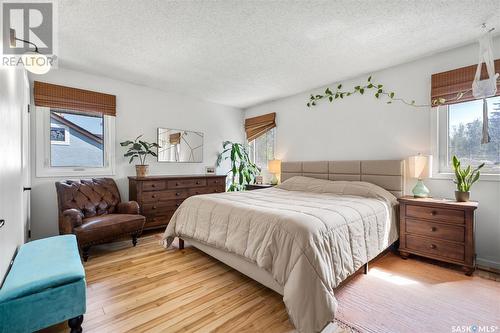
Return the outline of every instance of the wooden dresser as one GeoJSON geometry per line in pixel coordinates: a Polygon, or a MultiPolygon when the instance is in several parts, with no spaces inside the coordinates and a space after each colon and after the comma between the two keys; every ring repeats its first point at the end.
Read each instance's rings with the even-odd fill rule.
{"type": "Polygon", "coordinates": [[[411,196],[407,196],[398,199],[400,203],[400,255],[406,259],[410,253],[447,262],[461,265],[467,276],[471,275],[475,268],[474,223],[474,212],[478,206],[478,202],[457,202],[449,200],[426,198],[415,198],[411,196]]]}
{"type": "Polygon", "coordinates": [[[226,176],[222,175],[184,175],[174,176],[171,175],[167,176],[129,177],[129,200],[133,200],[139,203],[141,214],[146,217],[146,223],[143,229],[149,229],[163,227],[167,225],[178,206],[187,198],[194,195],[203,194],[225,192],[225,182],[226,176]]]}

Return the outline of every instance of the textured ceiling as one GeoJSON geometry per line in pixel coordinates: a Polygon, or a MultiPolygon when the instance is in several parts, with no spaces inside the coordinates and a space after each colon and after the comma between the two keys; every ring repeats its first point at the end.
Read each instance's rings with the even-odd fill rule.
{"type": "Polygon", "coordinates": [[[500,0],[413,0],[277,1],[155,1],[109,0],[105,1],[65,0],[59,2],[59,58],[61,67],[79,70],[187,95],[231,106],[245,107],[310,89],[329,83],[398,64],[456,46],[472,42],[479,36],[481,23],[486,22],[500,30],[500,0]]]}

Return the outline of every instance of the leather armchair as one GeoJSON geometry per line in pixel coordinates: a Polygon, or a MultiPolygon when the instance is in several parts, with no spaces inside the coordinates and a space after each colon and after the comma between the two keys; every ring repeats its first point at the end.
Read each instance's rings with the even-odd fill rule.
{"type": "Polygon", "coordinates": [[[132,237],[132,244],[136,246],[138,237],[142,232],[146,218],[139,214],[139,205],[136,201],[122,202],[115,181],[110,178],[99,178],[90,180],[56,182],[56,187],[58,199],[59,217],[59,234],[75,234],[84,262],[88,259],[90,246],[109,242],[126,237],[132,237]]]}

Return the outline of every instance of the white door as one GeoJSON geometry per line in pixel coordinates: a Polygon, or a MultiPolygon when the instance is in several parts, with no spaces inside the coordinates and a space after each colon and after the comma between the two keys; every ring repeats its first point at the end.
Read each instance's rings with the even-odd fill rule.
{"type": "Polygon", "coordinates": [[[0,143],[0,177],[0,277],[2,282],[11,260],[18,246],[24,242],[23,203],[23,150],[22,129],[23,113],[26,109],[26,102],[29,97],[29,88],[26,73],[23,69],[9,68],[0,68],[0,143]]]}
{"type": "MultiPolygon", "coordinates": [[[[21,120],[22,124],[21,128],[22,132],[22,172],[23,192],[22,209],[21,213],[22,215],[21,219],[24,229],[24,242],[27,242],[31,236],[30,219],[30,196],[31,192],[30,153],[30,115],[35,109],[35,107],[29,105],[29,89],[26,95],[24,107],[21,120]]],[[[29,88],[29,83],[26,84],[29,88]]]]}

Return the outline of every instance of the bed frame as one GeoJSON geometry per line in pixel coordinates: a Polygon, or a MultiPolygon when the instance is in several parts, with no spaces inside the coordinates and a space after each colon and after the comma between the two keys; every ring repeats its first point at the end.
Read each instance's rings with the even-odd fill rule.
{"type": "MultiPolygon", "coordinates": [[[[405,194],[405,160],[366,160],[364,161],[314,161],[292,162],[282,162],[281,182],[294,176],[305,176],[314,178],[334,180],[361,181],[369,182],[377,185],[387,190],[397,197],[400,197],[405,194]]],[[[183,238],[186,242],[218,260],[235,269],[276,292],[283,295],[283,287],[275,281],[271,274],[243,257],[223,251],[195,240],[187,238],[183,238]]],[[[368,262],[359,270],[363,270],[365,274],[368,272],[368,262]]],[[[385,250],[372,261],[373,262],[389,249],[385,250]]],[[[179,247],[183,248],[184,242],[180,240],[179,247]]],[[[328,326],[323,332],[329,331],[328,326]]]]}

